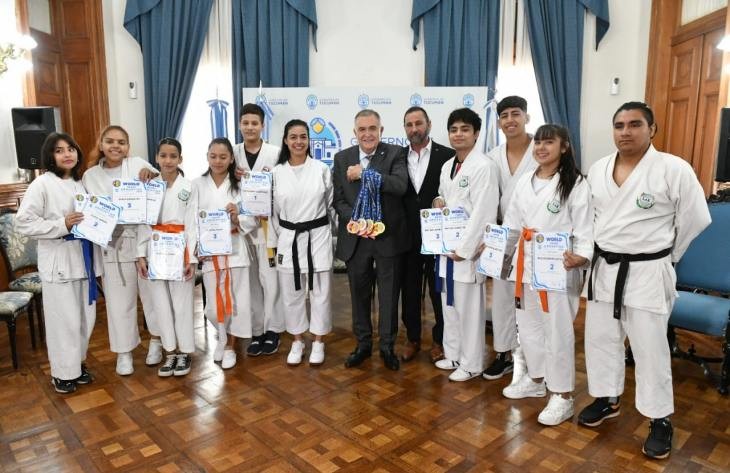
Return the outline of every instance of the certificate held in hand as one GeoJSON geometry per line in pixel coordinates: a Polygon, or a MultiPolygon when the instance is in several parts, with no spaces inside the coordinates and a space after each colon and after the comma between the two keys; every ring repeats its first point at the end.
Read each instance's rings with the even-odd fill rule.
{"type": "Polygon", "coordinates": [[[71,232],[74,236],[80,239],[85,239],[103,248],[107,247],[117,223],[122,209],[108,199],[104,197],[92,195],[84,197],[84,193],[76,196],[76,202],[85,201],[85,205],[80,210],[77,206],[77,211],[81,211],[84,215],[83,221],[73,226],[71,232]]]}
{"type": "Polygon", "coordinates": [[[146,223],[146,219],[147,197],[144,183],[137,179],[114,179],[112,182],[112,202],[117,205],[122,209],[121,215],[119,219],[119,224],[141,224],[146,223]]]}
{"type": "Polygon", "coordinates": [[[166,188],[166,181],[154,179],[144,184],[146,193],[146,223],[149,225],[154,225],[158,223],[159,216],[162,206],[166,188]]]}
{"type": "Polygon", "coordinates": [[[461,207],[450,208],[446,207],[442,209],[443,218],[442,222],[443,240],[443,253],[453,253],[460,245],[463,235],[468,223],[469,217],[466,211],[461,207]]]}
{"type": "Polygon", "coordinates": [[[150,280],[163,280],[182,281],[184,278],[184,265],[186,246],[185,237],[183,233],[169,233],[154,231],[151,236],[148,249],[148,275],[150,280]]]}
{"type": "Polygon", "coordinates": [[[542,290],[558,292],[566,292],[568,285],[568,272],[564,266],[564,253],[570,249],[570,233],[564,232],[540,232],[535,235],[533,239],[532,256],[533,271],[531,287],[535,290],[542,290]]]}
{"type": "Polygon", "coordinates": [[[232,253],[231,222],[229,214],[226,210],[221,209],[217,210],[201,210],[198,214],[198,256],[205,256],[228,255],[232,253]]]}
{"type": "Polygon", "coordinates": [[[512,266],[512,260],[519,236],[519,232],[508,227],[491,224],[487,224],[483,240],[485,247],[478,260],[477,271],[493,278],[498,279],[507,280],[512,266]]]}
{"type": "Polygon", "coordinates": [[[437,255],[443,253],[443,242],[442,221],[443,219],[442,210],[437,208],[423,209],[420,212],[421,236],[421,248],[420,253],[427,255],[437,255]]]}
{"type": "Polygon", "coordinates": [[[247,216],[270,217],[272,212],[272,175],[268,172],[247,172],[242,176],[240,193],[241,197],[241,201],[239,205],[239,214],[247,216]]]}

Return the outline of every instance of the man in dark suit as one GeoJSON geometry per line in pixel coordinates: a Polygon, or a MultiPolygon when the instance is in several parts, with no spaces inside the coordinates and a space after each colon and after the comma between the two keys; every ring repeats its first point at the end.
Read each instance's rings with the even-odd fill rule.
{"type": "Polygon", "coordinates": [[[435,292],[434,275],[434,256],[421,254],[420,209],[431,208],[433,199],[438,195],[441,168],[456,152],[452,149],[438,144],[430,139],[431,122],[425,110],[417,105],[406,110],[404,117],[404,127],[411,146],[404,148],[409,176],[408,189],[404,197],[410,245],[404,256],[404,264],[407,270],[403,272],[401,291],[401,316],[407,332],[407,339],[401,353],[401,359],[406,362],[412,360],[421,348],[421,303],[424,274],[429,287],[429,293],[435,317],[435,324],[432,330],[433,343],[430,352],[431,361],[435,362],[443,358],[443,314],[440,294],[435,292]]]}
{"type": "Polygon", "coordinates": [[[371,356],[372,346],[371,295],[376,281],[378,289],[380,354],[386,367],[393,370],[399,370],[399,361],[393,350],[398,328],[398,300],[400,287],[402,255],[409,246],[403,201],[409,179],[402,147],[380,143],[382,129],[379,113],[365,108],[356,114],[354,131],[358,144],[336,154],[334,160],[333,178],[334,188],[334,204],[339,220],[336,256],[346,263],[352,302],[353,331],[357,341],[357,347],[346,360],[345,367],[355,367],[371,356]],[[347,229],[361,185],[361,176],[365,169],[376,170],[382,177],[381,197],[384,231],[373,239],[349,233],[347,229]]]}

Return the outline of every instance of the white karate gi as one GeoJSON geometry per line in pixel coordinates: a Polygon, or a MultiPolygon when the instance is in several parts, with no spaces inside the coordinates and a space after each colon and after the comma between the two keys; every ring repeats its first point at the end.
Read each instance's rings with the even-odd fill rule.
{"type": "MultiPolygon", "coordinates": [[[[548,313],[543,312],[538,293],[531,288],[532,272],[532,241],[524,241],[524,260],[522,308],[515,311],[520,331],[520,340],[529,376],[534,379],[544,378],[548,389],[555,393],[571,393],[575,387],[575,339],[573,325],[578,310],[583,267],[569,270],[568,292],[564,293],[548,291],[548,313]]],[[[561,203],[557,187],[561,176],[555,174],[543,188],[536,192],[533,187],[534,171],[522,176],[516,184],[510,205],[505,215],[504,224],[520,231],[527,228],[537,231],[554,232],[568,232],[572,234],[572,252],[591,261],[593,253],[593,213],[589,186],[584,178],[579,178],[566,201],[561,203]]],[[[517,251],[514,252],[513,267],[517,265],[517,251]]],[[[514,305],[515,292],[512,297],[514,305]]]]}
{"type": "Polygon", "coordinates": [[[594,397],[620,396],[624,390],[624,340],[628,334],[635,361],[636,405],[638,412],[649,418],[663,418],[674,411],[670,352],[666,335],[669,316],[676,296],[676,274],[671,263],[679,260],[692,240],[711,222],[703,191],[690,165],[679,157],[660,152],[651,146],[622,185],[618,187],[613,178],[616,154],[602,158],[591,167],[588,176],[595,213],[595,242],[602,250],[619,253],[652,253],[671,248],[671,255],[657,260],[630,263],[624,294],[620,321],[613,318],[613,300],[618,264],[609,265],[600,257],[593,271],[593,300],[587,304],[585,345],[589,392],[594,397]]]}
{"type": "MultiPolygon", "coordinates": [[[[492,278],[492,307],[491,314],[493,334],[493,347],[495,352],[501,353],[511,351],[518,347],[517,330],[514,297],[514,285],[512,281],[492,278]]],[[[498,165],[499,173],[500,202],[499,209],[499,221],[504,220],[516,184],[520,177],[526,174],[532,174],[538,165],[533,156],[533,143],[532,139],[514,174],[511,173],[507,156],[507,147],[505,143],[491,150],[487,156],[498,165]]]]}
{"type": "MultiPolygon", "coordinates": [[[[265,219],[259,219],[259,224],[253,231],[246,235],[246,242],[251,259],[251,265],[249,269],[252,300],[252,329],[255,336],[261,335],[268,330],[281,334],[285,329],[285,324],[281,297],[279,291],[278,279],[276,267],[270,265],[267,248],[266,230],[267,224],[265,219]]],[[[263,142],[253,168],[250,169],[246,157],[243,142],[234,146],[234,154],[236,165],[244,170],[258,172],[264,171],[271,172],[276,165],[279,156],[280,148],[269,143],[263,142]]]]}
{"type": "MultiPolygon", "coordinates": [[[[38,240],[38,269],[42,283],[47,347],[52,377],[71,381],[81,375],[80,365],[86,358],[88,343],[95,323],[96,303],[88,304],[88,291],[89,285],[80,241],[66,241],[62,238],[70,233],[65,224],[65,216],[74,211],[74,193],[86,193],[81,183],[72,179],[62,179],[51,172],[46,172],[30,184],[18,210],[15,225],[18,232],[38,240]]],[[[94,267],[97,275],[104,273],[100,250],[94,245],[94,267]]]]}
{"type": "MultiPolygon", "coordinates": [[[[104,275],[102,279],[106,306],[110,346],[111,351],[117,353],[131,352],[140,342],[137,315],[138,279],[135,262],[137,258],[137,225],[118,225],[114,231],[112,240],[107,248],[102,251],[104,263],[104,275]]],[[[101,158],[98,164],[85,172],[82,180],[85,187],[90,194],[112,197],[112,179],[132,179],[138,177],[140,170],[144,168],[157,172],[148,162],[138,157],[128,157],[123,159],[122,164],[114,168],[104,167],[105,158],[101,158]]]]}
{"type": "MultiPolygon", "coordinates": [[[[239,231],[232,234],[232,254],[218,257],[220,272],[220,278],[217,277],[212,257],[203,258],[203,281],[206,291],[205,316],[219,329],[237,337],[248,338],[252,337],[251,316],[251,295],[249,277],[250,258],[244,236],[257,227],[256,219],[249,217],[239,216],[239,231]],[[218,287],[225,302],[225,280],[226,272],[230,279],[230,288],[232,300],[232,316],[226,316],[223,323],[219,323],[217,313],[216,288],[218,287]]],[[[193,195],[198,198],[188,205],[194,205],[194,214],[198,215],[198,210],[211,210],[224,209],[229,202],[238,205],[240,198],[239,193],[231,190],[230,181],[226,178],[219,188],[210,175],[205,175],[193,180],[193,195]]]]}
{"type": "MultiPolygon", "coordinates": [[[[195,278],[185,281],[172,281],[139,279],[139,289],[148,329],[152,335],[160,337],[165,351],[172,352],[177,349],[183,353],[191,353],[195,351],[193,327],[193,302],[195,278]]],[[[195,249],[197,241],[194,206],[189,204],[197,199],[193,192],[192,182],[179,174],[172,185],[166,189],[158,222],[162,224],[185,225],[185,236],[189,263],[197,264],[195,249]]],[[[149,261],[149,240],[152,230],[150,226],[139,226],[138,257],[145,257],[149,261]]]]}
{"type": "Polygon", "coordinates": [[[274,214],[269,221],[268,246],[277,249],[277,267],[279,275],[279,286],[283,302],[287,331],[295,336],[308,330],[315,335],[325,335],[332,330],[332,314],[330,301],[333,258],[332,233],[330,224],[300,233],[297,238],[297,245],[301,290],[295,290],[292,248],[295,231],[281,227],[278,223],[280,219],[293,223],[308,222],[327,215],[330,222],[334,221],[332,173],[326,164],[308,157],[302,165],[293,167],[288,163],[276,166],[273,171],[274,183],[274,214]],[[308,289],[308,273],[307,246],[309,240],[311,247],[314,276],[313,287],[308,289]],[[306,310],[307,290],[310,298],[310,322],[307,321],[306,310]]]}
{"type": "Polygon", "coordinates": [[[455,177],[451,180],[451,173],[456,157],[452,158],[443,165],[440,176],[439,197],[445,201],[447,208],[463,207],[470,218],[459,248],[454,252],[465,260],[453,263],[454,295],[454,307],[447,305],[447,257],[440,256],[438,276],[442,278],[442,304],[444,311],[444,327],[443,346],[446,359],[459,362],[462,369],[474,373],[483,371],[485,340],[484,336],[485,318],[485,295],[484,286],[485,276],[476,272],[477,248],[482,241],[487,223],[496,221],[499,201],[498,171],[496,165],[475,149],[469,153],[455,177]]]}

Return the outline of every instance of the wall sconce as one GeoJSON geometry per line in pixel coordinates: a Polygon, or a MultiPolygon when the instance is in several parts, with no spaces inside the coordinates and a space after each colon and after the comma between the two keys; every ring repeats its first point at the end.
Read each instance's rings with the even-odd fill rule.
{"type": "Polygon", "coordinates": [[[730,51],[730,35],[725,35],[722,39],[717,45],[717,48],[727,52],[728,51],[730,51]]]}
{"type": "Polygon", "coordinates": [[[18,60],[23,61],[22,58],[26,52],[36,47],[37,43],[31,36],[16,34],[14,38],[0,40],[0,75],[4,74],[8,69],[8,62],[11,60],[18,60]]]}

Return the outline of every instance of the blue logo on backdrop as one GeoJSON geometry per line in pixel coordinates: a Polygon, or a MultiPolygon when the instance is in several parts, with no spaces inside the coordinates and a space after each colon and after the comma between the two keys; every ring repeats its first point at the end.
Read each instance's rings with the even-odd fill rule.
{"type": "Polygon", "coordinates": [[[361,108],[365,108],[369,105],[370,99],[369,101],[369,96],[366,94],[362,94],[358,96],[358,104],[361,108]]]}
{"type": "Polygon", "coordinates": [[[410,102],[411,106],[420,106],[423,104],[423,100],[420,94],[416,93],[413,93],[410,98],[410,102]]]}
{"type": "Polygon", "coordinates": [[[313,158],[320,160],[332,168],[335,153],[341,150],[342,146],[341,138],[339,132],[333,124],[321,117],[315,117],[309,122],[310,134],[310,153],[313,158]]]}
{"type": "Polygon", "coordinates": [[[308,95],[306,98],[306,103],[307,107],[311,110],[313,110],[317,107],[318,103],[318,99],[317,96],[312,94],[313,95],[308,95]]]}
{"type": "Polygon", "coordinates": [[[474,105],[475,101],[474,95],[470,93],[468,93],[463,96],[463,105],[466,107],[471,107],[474,105]]]}

